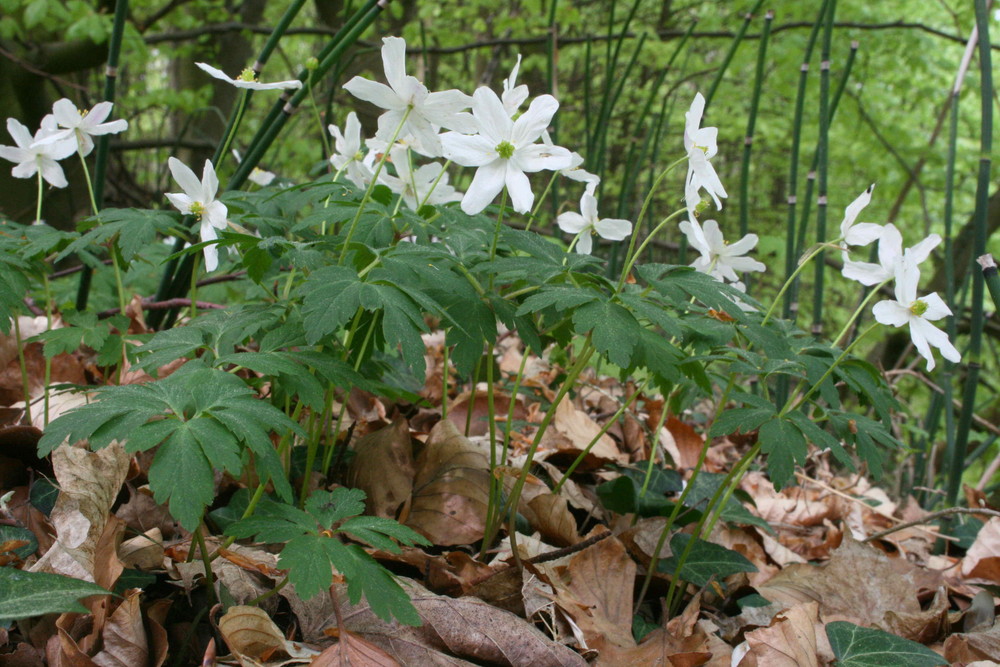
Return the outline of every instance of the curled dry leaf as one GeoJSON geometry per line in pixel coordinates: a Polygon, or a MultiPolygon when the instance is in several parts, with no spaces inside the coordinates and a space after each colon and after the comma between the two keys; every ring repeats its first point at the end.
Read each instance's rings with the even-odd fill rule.
{"type": "Polygon", "coordinates": [[[746,634],[746,641],[749,646],[749,651],[738,664],[741,667],[819,667],[817,636],[815,626],[818,621],[818,605],[815,601],[791,607],[775,616],[770,626],[752,631],[746,634]]]}
{"type": "MultiPolygon", "coordinates": [[[[602,428],[584,412],[576,408],[571,401],[563,400],[556,409],[556,416],[542,437],[541,448],[551,456],[554,453],[575,457],[591,443],[602,428]]],[[[598,438],[595,444],[590,450],[588,457],[590,467],[611,462],[622,464],[628,463],[628,455],[621,451],[614,439],[605,433],[598,438]]],[[[588,460],[584,460],[584,466],[588,466],[588,460]]]]}
{"type": "Polygon", "coordinates": [[[143,570],[159,569],[163,567],[163,558],[164,554],[163,537],[159,528],[153,528],[143,534],[125,541],[119,546],[118,553],[120,559],[126,567],[143,570]]]}
{"type": "Polygon", "coordinates": [[[409,428],[406,420],[399,415],[390,425],[360,438],[354,446],[355,456],[351,463],[348,475],[348,486],[366,491],[366,501],[366,514],[387,518],[395,518],[399,508],[411,494],[414,475],[414,466],[409,428]]]}
{"type": "Polygon", "coordinates": [[[93,662],[101,667],[130,667],[149,664],[149,645],[140,607],[140,590],[134,589],[127,594],[125,599],[111,615],[103,632],[103,650],[93,657],[93,662]]]}
{"type": "MultiPolygon", "coordinates": [[[[468,391],[461,394],[449,405],[448,418],[460,433],[465,433],[467,419],[469,423],[468,436],[480,436],[489,434],[489,414],[487,393],[485,387],[478,388],[474,396],[468,391]],[[472,402],[472,411],[470,417],[469,406],[472,402]]],[[[494,414],[499,422],[509,414],[511,398],[509,394],[501,391],[494,391],[494,414]]],[[[520,396],[515,399],[514,414],[514,420],[522,421],[527,418],[527,411],[520,396]]]]}
{"type": "Polygon", "coordinates": [[[673,416],[669,416],[664,425],[665,433],[661,431],[660,443],[665,448],[680,470],[688,470],[694,467],[697,463],[701,450],[704,446],[704,440],[691,426],[673,416]]]}
{"type": "Polygon", "coordinates": [[[526,504],[534,516],[528,518],[532,526],[539,531],[544,538],[557,546],[570,546],[578,541],[576,520],[569,510],[567,501],[564,497],[554,495],[550,493],[544,493],[533,498],[526,504]]]}
{"type": "Polygon", "coordinates": [[[245,659],[257,661],[270,657],[277,651],[281,651],[293,658],[298,658],[304,663],[309,662],[318,652],[303,645],[286,640],[279,629],[267,614],[261,608],[246,606],[233,606],[218,620],[218,629],[229,648],[240,660],[241,664],[250,664],[245,659]]]}
{"type": "Polygon", "coordinates": [[[1000,622],[996,622],[988,629],[977,632],[952,634],[944,641],[944,657],[953,664],[984,660],[1000,662],[1000,622]]]}
{"type": "Polygon", "coordinates": [[[965,577],[991,584],[1000,584],[1000,518],[992,517],[980,530],[974,542],[967,552],[962,562],[961,572],[965,577]]]}
{"type": "Polygon", "coordinates": [[[60,492],[49,518],[57,532],[57,541],[33,567],[31,571],[56,573],[95,582],[95,556],[101,536],[107,523],[110,509],[124,481],[128,468],[129,458],[121,444],[114,442],[94,453],[85,448],[62,445],[52,452],[52,461],[60,492]]]}
{"type": "Polygon", "coordinates": [[[437,545],[446,546],[471,543],[483,537],[489,493],[488,457],[459,432],[450,420],[442,420],[432,429],[424,448],[417,460],[412,501],[406,525],[422,534],[437,545]]]}

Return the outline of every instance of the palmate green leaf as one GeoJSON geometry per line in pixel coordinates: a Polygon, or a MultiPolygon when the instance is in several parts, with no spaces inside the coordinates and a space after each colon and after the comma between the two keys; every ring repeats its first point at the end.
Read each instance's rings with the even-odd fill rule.
{"type": "Polygon", "coordinates": [[[169,503],[170,512],[186,530],[193,531],[198,527],[206,506],[214,499],[214,479],[213,468],[190,429],[176,429],[168,439],[161,444],[149,469],[148,478],[155,500],[161,504],[169,503]]]}
{"type": "Polygon", "coordinates": [[[11,330],[11,320],[23,307],[22,298],[28,293],[28,280],[24,269],[28,265],[13,256],[3,257],[3,246],[0,246],[0,330],[5,334],[9,334],[11,330]]]}
{"type": "MultiPolygon", "coordinates": [[[[297,593],[303,600],[307,600],[328,589],[333,579],[331,564],[325,543],[337,541],[333,538],[311,534],[303,534],[289,540],[282,549],[277,566],[287,570],[290,583],[294,585],[297,593]]],[[[348,572],[342,571],[345,576],[351,576],[348,572]]]]}
{"type": "Polygon", "coordinates": [[[93,583],[56,574],[36,572],[28,572],[10,567],[0,567],[0,624],[5,624],[11,621],[51,613],[74,612],[87,613],[88,611],[78,600],[94,595],[109,595],[110,592],[93,583]]]}
{"type": "Polygon", "coordinates": [[[573,321],[579,332],[592,332],[592,341],[596,349],[606,355],[610,362],[624,369],[630,367],[634,349],[640,338],[641,326],[632,314],[619,304],[608,301],[588,303],[573,312],[573,321]]]}
{"type": "Polygon", "coordinates": [[[179,220],[179,214],[163,210],[133,209],[102,209],[100,219],[90,218],[80,223],[84,227],[91,227],[81,237],[68,245],[56,258],[56,262],[76,252],[104,244],[115,236],[123,259],[130,263],[155,241],[158,233],[164,235],[171,235],[179,220]]]}
{"type": "Polygon", "coordinates": [[[346,533],[377,548],[397,553],[400,549],[393,540],[397,540],[409,546],[416,544],[428,545],[433,544],[421,535],[409,528],[391,519],[371,516],[356,516],[349,519],[340,525],[338,532],[346,533]]]}
{"type": "Polygon", "coordinates": [[[748,433],[760,427],[763,423],[776,415],[776,408],[770,404],[759,407],[741,408],[725,410],[716,418],[708,432],[708,437],[716,437],[733,434],[738,431],[744,434],[748,433]]]}
{"type": "Polygon", "coordinates": [[[768,470],[770,479],[778,490],[786,485],[793,477],[795,463],[804,464],[808,453],[807,441],[797,426],[786,418],[775,418],[767,421],[760,426],[758,440],[761,445],[761,451],[768,454],[768,470]]]}
{"type": "Polygon", "coordinates": [[[305,508],[320,524],[325,529],[330,529],[336,523],[344,519],[362,514],[365,508],[364,501],[366,495],[363,490],[339,487],[331,491],[315,491],[309,496],[305,508]]]}
{"type": "Polygon", "coordinates": [[[557,286],[543,286],[538,292],[524,299],[516,313],[520,316],[546,309],[551,308],[561,312],[574,309],[580,306],[596,301],[601,296],[593,291],[575,287],[557,286]]]}
{"type": "Polygon", "coordinates": [[[854,471],[856,469],[850,456],[845,449],[839,439],[813,422],[806,414],[796,410],[789,413],[788,418],[797,426],[804,436],[820,449],[830,449],[839,462],[854,471]]]}
{"type": "Polygon", "coordinates": [[[949,664],[947,660],[928,648],[916,642],[877,629],[861,627],[845,621],[834,621],[826,625],[826,632],[839,667],[932,667],[949,664]]]}
{"type": "Polygon", "coordinates": [[[672,555],[668,558],[660,561],[657,568],[662,572],[673,575],[698,586],[707,586],[711,580],[719,581],[733,574],[744,572],[756,572],[758,568],[738,552],[704,540],[696,538],[683,564],[678,571],[681,556],[693,536],[679,532],[671,538],[670,545],[672,555]]]}
{"type": "MultiPolygon", "coordinates": [[[[704,511],[707,507],[709,501],[715,495],[719,488],[726,480],[726,474],[702,472],[690,482],[690,488],[683,504],[704,511]]],[[[720,518],[728,523],[758,526],[769,532],[774,532],[768,523],[763,519],[753,514],[735,497],[731,496],[723,507],[720,518]]],[[[738,495],[742,492],[738,491],[734,495],[738,495]]]]}
{"type": "Polygon", "coordinates": [[[335,539],[326,538],[323,543],[330,562],[344,575],[347,581],[349,598],[352,604],[357,604],[363,595],[372,611],[380,618],[388,622],[394,617],[400,622],[409,625],[420,625],[422,621],[408,596],[389,572],[357,545],[346,545],[335,539]]]}

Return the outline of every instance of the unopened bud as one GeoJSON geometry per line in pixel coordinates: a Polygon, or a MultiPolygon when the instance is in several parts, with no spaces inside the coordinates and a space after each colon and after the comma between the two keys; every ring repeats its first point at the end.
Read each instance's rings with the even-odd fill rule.
{"type": "Polygon", "coordinates": [[[311,71],[317,69],[319,65],[318,59],[314,57],[311,57],[306,60],[304,65],[305,69],[311,71]]]}

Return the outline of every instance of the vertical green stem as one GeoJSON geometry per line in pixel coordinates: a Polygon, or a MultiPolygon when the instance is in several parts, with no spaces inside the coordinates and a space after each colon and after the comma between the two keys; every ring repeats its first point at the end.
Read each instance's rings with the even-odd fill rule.
{"type": "MultiPolygon", "coordinates": [[[[974,220],[974,257],[982,256],[986,250],[987,226],[992,148],[993,116],[992,101],[993,97],[992,60],[987,0],[975,0],[975,10],[979,47],[981,111],[981,140],[974,220]]],[[[959,462],[964,461],[974,413],[976,392],[981,364],[980,360],[984,322],[984,307],[985,285],[983,273],[975,270],[972,277],[970,336],[967,355],[968,369],[963,395],[962,410],[958,421],[956,439],[947,487],[948,506],[953,506],[957,501],[961,485],[961,474],[963,467],[959,462]]]]}
{"type": "MultiPolygon", "coordinates": [[[[830,0],[823,36],[821,51],[819,113],[819,132],[817,152],[818,161],[816,241],[821,244],[826,238],[827,193],[828,169],[828,151],[830,116],[830,60],[832,31],[836,9],[836,0],[830,0]]],[[[825,259],[822,251],[815,262],[815,272],[812,334],[818,337],[822,331],[823,306],[825,297],[824,289],[825,259]]]]}
{"type": "Polygon", "coordinates": [[[754,16],[759,10],[762,5],[764,0],[757,0],[751,9],[745,14],[743,23],[737,31],[709,89],[705,96],[705,103],[706,113],[726,71],[734,56],[754,16]]]}

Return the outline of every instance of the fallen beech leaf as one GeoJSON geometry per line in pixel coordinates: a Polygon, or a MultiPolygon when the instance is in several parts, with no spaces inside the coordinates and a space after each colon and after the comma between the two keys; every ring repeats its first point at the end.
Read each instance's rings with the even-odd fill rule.
{"type": "Polygon", "coordinates": [[[139,603],[140,591],[135,589],[127,594],[125,599],[111,615],[104,629],[103,636],[104,649],[93,657],[93,662],[102,667],[130,667],[148,664],[149,657],[148,644],[139,603]]]}
{"type": "Polygon", "coordinates": [[[979,660],[989,660],[1000,662],[1000,623],[995,622],[990,628],[978,632],[956,633],[949,636],[944,643],[944,657],[952,663],[961,662],[969,662],[979,660]]]}
{"type": "Polygon", "coordinates": [[[620,647],[636,646],[632,634],[632,608],[636,566],[617,537],[608,537],[572,556],[566,567],[539,567],[555,590],[555,602],[579,627],[589,648],[600,651],[608,644],[620,647]]]}
{"type": "Polygon", "coordinates": [[[543,537],[557,546],[570,546],[578,541],[576,518],[569,512],[567,501],[564,497],[554,495],[550,493],[544,493],[531,499],[527,504],[535,516],[533,521],[530,517],[531,525],[541,533],[543,537]]]}
{"type": "MultiPolygon", "coordinates": [[[[485,389],[477,389],[472,406],[472,412],[468,432],[468,436],[480,436],[489,434],[489,414],[487,393],[485,389]]],[[[470,392],[466,391],[454,399],[448,406],[448,420],[454,424],[458,432],[464,434],[466,430],[466,422],[469,415],[469,403],[472,398],[470,392]]],[[[509,414],[511,397],[508,393],[500,391],[494,391],[494,414],[498,420],[503,419],[509,414]]],[[[515,400],[514,413],[514,420],[522,421],[527,418],[527,411],[520,396],[515,400]]]]}
{"type": "Polygon", "coordinates": [[[585,667],[586,663],[579,655],[567,647],[547,638],[530,623],[510,613],[492,606],[476,598],[466,597],[456,599],[435,595],[413,582],[400,578],[423,621],[423,626],[413,627],[386,623],[373,614],[364,602],[357,606],[349,605],[345,587],[339,587],[337,592],[342,611],[343,629],[358,633],[390,654],[402,664],[411,665],[457,664],[438,660],[449,660],[447,654],[486,664],[530,665],[534,667],[585,667]]]}
{"type": "Polygon", "coordinates": [[[337,643],[330,647],[314,658],[310,665],[314,667],[397,667],[401,665],[392,656],[373,644],[349,632],[341,632],[337,643]]]}
{"type": "MultiPolygon", "coordinates": [[[[555,417],[542,437],[541,446],[545,451],[568,454],[574,457],[587,447],[600,431],[601,427],[584,412],[576,408],[571,401],[565,400],[558,404],[555,417]]],[[[605,433],[598,438],[595,444],[590,450],[588,458],[593,459],[600,464],[611,462],[622,464],[628,464],[628,455],[619,450],[617,443],[605,433]]],[[[588,467],[586,460],[582,467],[588,467]]],[[[588,466],[593,467],[594,461],[588,466]]]]}
{"type": "Polygon", "coordinates": [[[86,448],[62,445],[52,452],[52,461],[60,492],[49,518],[57,532],[58,540],[30,570],[62,574],[89,581],[95,581],[95,555],[100,537],[107,522],[110,509],[124,481],[128,468],[129,457],[120,443],[115,442],[93,453],[86,448]]]}
{"type": "Polygon", "coordinates": [[[279,650],[294,658],[299,658],[306,662],[319,652],[297,643],[286,640],[279,629],[267,614],[261,608],[246,606],[233,606],[219,619],[218,628],[231,651],[241,658],[256,660],[269,657],[279,650]]]}
{"type": "Polygon", "coordinates": [[[450,420],[442,420],[433,428],[417,461],[411,508],[405,525],[419,532],[436,544],[442,546],[471,543],[482,538],[485,524],[490,482],[487,456],[459,432],[450,420]]]}
{"type": "Polygon", "coordinates": [[[992,517],[979,531],[975,540],[963,559],[961,571],[963,575],[968,578],[994,584],[1000,583],[1000,518],[992,517]]]}
{"type": "Polygon", "coordinates": [[[701,450],[704,446],[704,440],[691,426],[671,415],[666,421],[664,428],[671,437],[664,437],[662,432],[660,442],[667,450],[679,470],[683,471],[693,468],[697,463],[701,450]]]}
{"type": "Polygon", "coordinates": [[[129,568],[150,570],[163,568],[164,550],[162,532],[157,528],[153,528],[142,535],[137,536],[124,542],[119,546],[118,555],[124,565],[129,568]]]}
{"type": "Polygon", "coordinates": [[[351,463],[348,475],[348,486],[366,491],[366,514],[387,518],[396,518],[399,507],[405,502],[412,492],[414,475],[414,466],[409,428],[406,419],[399,416],[388,426],[359,438],[354,447],[355,456],[351,463]]]}
{"type": "Polygon", "coordinates": [[[919,576],[918,568],[907,563],[893,563],[882,551],[856,541],[846,533],[841,546],[833,552],[828,563],[821,566],[802,564],[789,565],[757,589],[765,599],[791,606],[816,600],[819,604],[821,613],[826,620],[835,617],[848,620],[859,625],[872,626],[898,632],[907,639],[925,638],[941,625],[941,611],[935,608],[923,611],[917,596],[919,576]],[[905,614],[905,623],[899,622],[905,614]]]}
{"type": "Polygon", "coordinates": [[[776,615],[770,626],[747,633],[746,640],[750,648],[749,652],[739,663],[739,667],[819,667],[817,655],[817,638],[815,632],[815,624],[818,620],[818,605],[815,601],[792,607],[776,615]]]}

